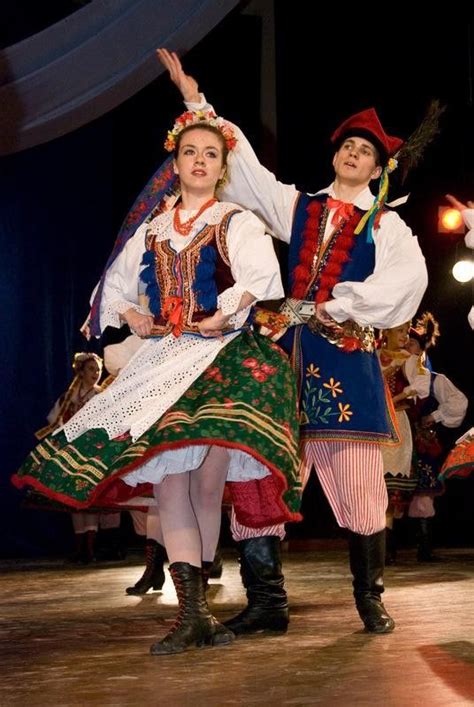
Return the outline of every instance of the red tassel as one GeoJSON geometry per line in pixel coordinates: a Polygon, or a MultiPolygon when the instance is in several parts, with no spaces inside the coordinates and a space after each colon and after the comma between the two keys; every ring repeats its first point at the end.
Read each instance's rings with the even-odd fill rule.
{"type": "Polygon", "coordinates": [[[350,236],[342,234],[338,239],[335,248],[336,250],[346,252],[352,247],[353,241],[353,237],[351,234],[350,236]]]}
{"type": "Polygon", "coordinates": [[[324,276],[335,277],[340,276],[342,269],[342,263],[332,262],[331,258],[324,269],[324,276]]]}
{"type": "Polygon", "coordinates": [[[335,250],[331,255],[331,261],[338,263],[343,264],[350,260],[350,257],[347,252],[343,251],[335,250]]]}
{"type": "Polygon", "coordinates": [[[343,344],[342,349],[346,352],[352,352],[361,348],[361,342],[357,338],[353,337],[343,337],[343,344]]]}
{"type": "Polygon", "coordinates": [[[321,278],[320,283],[321,287],[323,287],[331,289],[339,282],[339,278],[335,275],[325,275],[325,276],[321,278]]]}
{"type": "Polygon", "coordinates": [[[302,241],[298,258],[298,264],[293,271],[293,281],[292,296],[298,299],[304,299],[307,294],[311,277],[311,270],[316,252],[317,240],[317,235],[319,224],[319,218],[323,204],[317,201],[312,201],[307,208],[308,218],[305,224],[302,236],[302,241]]]}
{"type": "MultiPolygon", "coordinates": [[[[323,206],[321,202],[314,200],[307,207],[308,218],[304,227],[299,255],[298,264],[293,271],[293,281],[292,296],[298,299],[304,299],[307,295],[312,274],[312,268],[316,252],[318,230],[320,217],[323,206]]],[[[350,260],[350,252],[354,243],[353,229],[360,218],[360,213],[356,211],[337,238],[328,260],[321,273],[319,286],[315,301],[320,303],[328,300],[334,286],[338,283],[344,264],[350,260]]]]}
{"type": "Polygon", "coordinates": [[[305,232],[308,231],[313,235],[314,231],[318,229],[319,224],[319,220],[316,216],[312,216],[307,219],[305,226],[305,232]]]}
{"type": "MultiPolygon", "coordinates": [[[[314,252],[308,247],[301,248],[299,260],[300,265],[305,264],[303,265],[311,267],[314,257],[314,252]]],[[[296,272],[296,267],[295,270],[296,272]]]]}
{"type": "Polygon", "coordinates": [[[316,200],[311,202],[310,203],[307,208],[307,212],[311,215],[309,216],[314,216],[318,217],[320,213],[321,209],[321,202],[320,202],[316,200]]]}
{"type": "Polygon", "coordinates": [[[319,288],[315,299],[316,304],[327,302],[330,298],[330,290],[327,288],[319,288]]]}

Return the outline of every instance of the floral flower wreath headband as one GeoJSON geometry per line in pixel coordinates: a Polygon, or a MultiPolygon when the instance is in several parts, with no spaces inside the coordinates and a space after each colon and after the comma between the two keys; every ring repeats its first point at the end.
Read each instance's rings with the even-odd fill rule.
{"type": "Polygon", "coordinates": [[[171,131],[168,131],[167,138],[164,144],[165,149],[169,152],[174,152],[178,135],[187,127],[200,127],[201,124],[211,126],[219,130],[223,136],[228,150],[231,151],[235,148],[237,141],[232,126],[223,119],[219,117],[212,111],[205,111],[189,112],[184,113],[177,118],[171,131]]]}

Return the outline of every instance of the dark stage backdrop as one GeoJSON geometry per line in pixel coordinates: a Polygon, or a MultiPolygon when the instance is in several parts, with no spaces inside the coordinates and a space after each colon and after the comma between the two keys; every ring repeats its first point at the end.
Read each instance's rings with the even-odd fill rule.
{"type": "MultiPolygon", "coordinates": [[[[0,160],[1,345],[0,444],[0,556],[11,557],[53,553],[66,548],[71,541],[70,519],[64,514],[22,509],[22,494],[10,485],[9,478],[34,444],[33,432],[45,424],[45,416],[72,378],[70,363],[74,352],[89,346],[78,330],[88,311],[88,299],[105,263],[122,220],[137,194],[156,168],[167,156],[162,147],[167,130],[184,107],[175,88],[163,76],[117,109],[83,128],[52,142],[0,160]]],[[[241,122],[253,140],[257,140],[259,128],[261,26],[258,19],[233,12],[186,57],[186,67],[200,77],[209,95],[224,113],[234,107],[233,116],[241,122]],[[235,96],[246,97],[239,108],[235,96]],[[241,36],[245,38],[245,52],[241,53],[241,36]]]]}

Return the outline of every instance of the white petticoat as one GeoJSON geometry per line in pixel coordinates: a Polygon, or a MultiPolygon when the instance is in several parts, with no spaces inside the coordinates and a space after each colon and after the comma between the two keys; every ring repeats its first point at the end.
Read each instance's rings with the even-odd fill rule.
{"type": "MultiPolygon", "coordinates": [[[[123,476],[122,480],[132,487],[140,483],[146,483],[159,484],[166,475],[181,473],[199,468],[203,462],[210,448],[209,445],[192,445],[185,447],[165,451],[154,456],[142,466],[123,476]]],[[[268,468],[259,462],[252,456],[240,450],[228,449],[230,459],[227,475],[227,481],[247,481],[253,479],[261,479],[270,474],[268,468]]]]}

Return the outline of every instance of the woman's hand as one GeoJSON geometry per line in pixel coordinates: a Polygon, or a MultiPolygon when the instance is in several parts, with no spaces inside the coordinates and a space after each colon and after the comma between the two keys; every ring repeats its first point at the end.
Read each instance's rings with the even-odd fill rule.
{"type": "Polygon", "coordinates": [[[152,330],[154,319],[151,315],[146,315],[139,312],[132,308],[120,315],[121,317],[128,325],[133,332],[142,338],[149,336],[152,330]]]}
{"type": "Polygon", "coordinates": [[[452,195],[446,193],[446,198],[453,207],[459,211],[462,211],[469,208],[470,209],[474,208],[474,201],[469,201],[465,204],[461,202],[456,198],[452,195]]]}
{"type": "Polygon", "coordinates": [[[183,96],[184,101],[189,102],[199,103],[201,99],[198,88],[198,83],[194,78],[184,73],[180,60],[175,52],[171,52],[164,48],[156,49],[158,58],[168,71],[171,79],[175,84],[183,96]]]}
{"type": "Polygon", "coordinates": [[[392,402],[395,404],[399,403],[405,400],[410,397],[412,395],[411,391],[404,391],[392,397],[392,402]]]}
{"type": "Polygon", "coordinates": [[[218,338],[223,339],[223,334],[230,317],[222,314],[221,310],[217,310],[215,314],[202,320],[198,324],[198,328],[201,335],[207,338],[218,338]]]}

